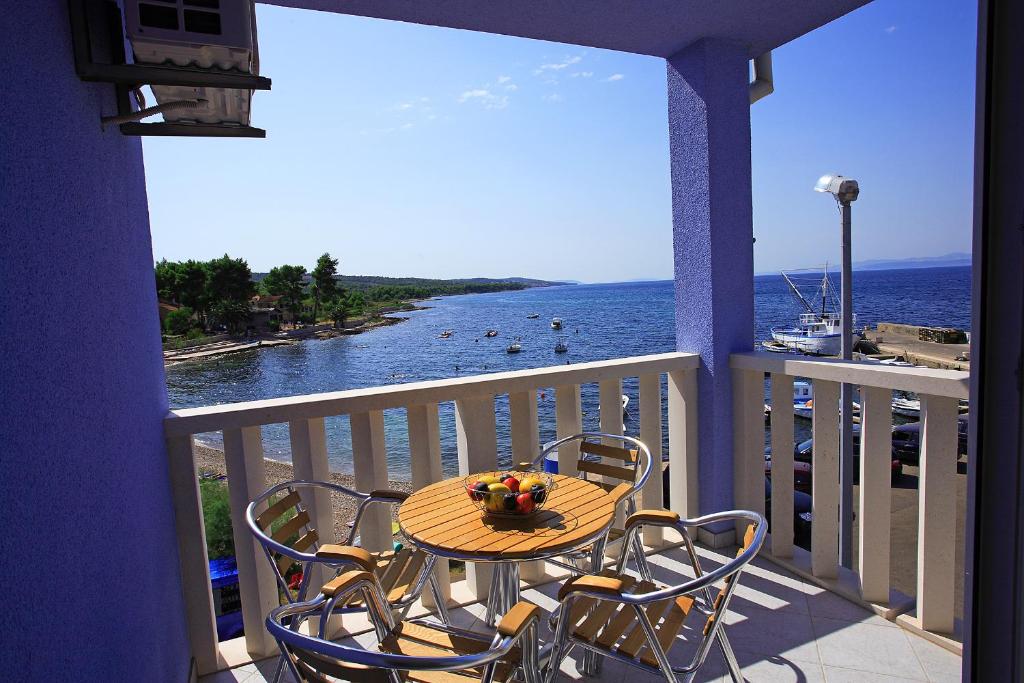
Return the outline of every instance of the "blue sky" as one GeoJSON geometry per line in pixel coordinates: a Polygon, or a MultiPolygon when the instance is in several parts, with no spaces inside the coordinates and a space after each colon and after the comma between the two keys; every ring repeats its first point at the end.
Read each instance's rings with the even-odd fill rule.
{"type": "MultiPolygon", "coordinates": [[[[290,262],[310,266],[324,250],[340,258],[343,273],[447,277],[516,275],[596,281],[672,277],[671,210],[664,60],[552,43],[258,5],[262,72],[273,79],[273,91],[255,94],[253,124],[268,129],[267,140],[144,138],[155,258],[209,258],[225,253],[245,257],[255,271],[290,262]]],[[[862,190],[854,215],[854,260],[935,255],[970,249],[976,3],[965,1],[879,0],[774,52],[776,93],[752,106],[755,265],[758,273],[838,260],[838,218],[832,201],[810,190],[819,175],[833,171],[859,179],[862,190]]]]}

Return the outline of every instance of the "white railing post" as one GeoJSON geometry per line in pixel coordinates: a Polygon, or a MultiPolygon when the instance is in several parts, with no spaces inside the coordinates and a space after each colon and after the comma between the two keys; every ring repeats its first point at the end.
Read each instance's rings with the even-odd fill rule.
{"type": "Polygon", "coordinates": [[[956,521],[956,467],[958,451],[958,436],[957,431],[958,409],[957,399],[921,394],[921,417],[917,586],[917,617],[922,628],[931,631],[952,633],[954,628],[956,521]]]}
{"type": "MultiPolygon", "coordinates": [[[[509,394],[509,405],[512,459],[513,465],[533,461],[540,453],[537,396],[536,389],[523,392],[514,392],[509,394]]],[[[544,561],[539,561],[520,563],[520,576],[525,581],[534,581],[540,579],[544,572],[544,561]]]]}
{"type": "MultiPolygon", "coordinates": [[[[660,509],[664,508],[663,483],[662,442],[663,432],[662,427],[660,375],[656,374],[639,375],[639,439],[647,445],[651,453],[652,462],[650,475],[641,492],[641,500],[638,507],[642,509],[660,509]]],[[[664,538],[663,528],[647,524],[642,531],[644,544],[650,547],[658,547],[663,544],[664,538]]]]}
{"type": "MultiPolygon", "coordinates": [[[[623,435],[622,380],[620,378],[599,381],[599,428],[601,432],[614,435],[623,435]]],[[[617,505],[613,527],[621,529],[624,525],[624,509],[617,505]]],[[[619,480],[601,475],[590,479],[606,483],[619,484],[619,480]]],[[[609,546],[605,549],[609,557],[617,557],[618,551],[617,547],[609,546]]],[[[623,442],[611,439],[603,439],[604,445],[621,446],[623,442]]],[[[598,457],[599,461],[606,461],[605,457],[598,457]]]]}
{"type": "Polygon", "coordinates": [[[775,557],[788,558],[793,556],[794,528],[794,410],[792,401],[794,381],[792,376],[778,373],[771,373],[771,451],[772,455],[771,482],[771,552],[775,557]]]}
{"type": "Polygon", "coordinates": [[[522,392],[514,392],[509,394],[509,403],[511,442],[513,465],[523,462],[532,462],[540,453],[537,395],[536,389],[522,392]]]}
{"type": "MultiPolygon", "coordinates": [[[[300,480],[329,482],[332,480],[328,460],[325,423],[324,418],[314,418],[289,422],[289,430],[294,478],[300,480]]],[[[300,491],[320,544],[335,543],[334,515],[330,491],[323,489],[300,491]]],[[[330,577],[322,566],[312,565],[311,587],[323,585],[330,577]]]]}
{"type": "Polygon", "coordinates": [[[239,590],[247,650],[254,656],[268,656],[277,650],[276,643],[264,626],[264,619],[270,610],[278,606],[280,600],[276,578],[262,547],[254,538],[245,521],[245,511],[251,500],[266,489],[265,467],[260,426],[223,431],[223,438],[233,533],[239,583],[239,590]]]}
{"type": "Polygon", "coordinates": [[[824,578],[834,578],[838,576],[839,556],[838,534],[839,486],[839,418],[838,414],[839,384],[831,381],[815,380],[813,384],[812,434],[813,441],[811,562],[813,575],[824,578]]]}
{"type": "MultiPolygon", "coordinates": [[[[383,411],[376,410],[350,415],[354,477],[356,489],[364,493],[369,493],[375,490],[389,488],[383,411]]],[[[393,544],[391,509],[387,504],[375,504],[368,507],[359,523],[359,531],[360,545],[365,549],[376,552],[392,550],[393,544]]]]}
{"type": "Polygon", "coordinates": [[[697,400],[697,370],[674,370],[667,373],[667,413],[669,437],[669,496],[671,509],[685,518],[699,517],[699,454],[697,400]]]}
{"type": "Polygon", "coordinates": [[[765,514],[764,432],[764,372],[733,371],[734,444],[734,494],[736,507],[765,514]]]}
{"type": "Polygon", "coordinates": [[[170,437],[166,441],[169,460],[169,470],[175,516],[175,526],[178,543],[178,552],[190,647],[200,674],[213,673],[219,669],[219,653],[216,627],[201,499],[193,453],[193,436],[170,437]]]}
{"type": "MultiPolygon", "coordinates": [[[[580,385],[566,385],[555,387],[556,403],[556,437],[560,439],[582,432],[582,418],[580,385]]],[[[560,475],[569,476],[574,476],[578,475],[577,464],[579,457],[579,449],[578,444],[570,443],[558,448],[558,471],[560,475]]]]}
{"type": "MultiPolygon", "coordinates": [[[[436,403],[423,405],[409,406],[407,410],[408,434],[409,440],[412,486],[415,491],[443,479],[441,452],[438,406],[436,403]]],[[[442,593],[445,599],[450,598],[450,571],[448,559],[438,558],[434,570],[442,593]]],[[[435,607],[432,591],[426,590],[422,594],[422,601],[427,608],[435,607]]]]}
{"type": "MultiPolygon", "coordinates": [[[[457,446],[460,475],[466,475],[492,470],[497,467],[497,447],[496,420],[493,395],[455,400],[455,417],[457,433],[457,446]]],[[[466,562],[467,585],[479,600],[488,595],[493,569],[490,564],[466,562]]]]}
{"type": "Polygon", "coordinates": [[[866,601],[884,604],[889,603],[890,585],[891,488],[892,436],[891,390],[864,386],[860,390],[861,421],[859,496],[859,573],[861,596],[866,601]]]}

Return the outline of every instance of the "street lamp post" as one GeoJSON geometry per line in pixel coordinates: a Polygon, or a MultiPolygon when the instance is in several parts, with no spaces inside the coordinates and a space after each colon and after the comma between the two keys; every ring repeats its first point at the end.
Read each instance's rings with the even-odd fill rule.
{"type": "MultiPolygon", "coordinates": [[[[851,245],[852,202],[859,197],[859,186],[856,180],[837,175],[827,175],[820,178],[814,188],[818,192],[827,192],[834,196],[841,211],[842,229],[841,245],[842,251],[841,296],[841,355],[844,360],[852,360],[852,268],[851,245]]],[[[844,382],[841,386],[840,461],[840,562],[843,567],[852,568],[853,497],[852,493],[853,477],[852,408],[853,400],[853,386],[844,382]]]]}

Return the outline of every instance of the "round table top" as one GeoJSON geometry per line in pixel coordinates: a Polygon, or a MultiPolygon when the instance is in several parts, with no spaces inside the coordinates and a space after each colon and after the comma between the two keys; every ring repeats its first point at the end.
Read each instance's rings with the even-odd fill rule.
{"type": "Polygon", "coordinates": [[[554,486],[543,509],[525,519],[486,517],[468,496],[464,487],[465,477],[452,478],[428,486],[413,493],[398,509],[398,520],[402,532],[420,548],[442,557],[481,561],[531,560],[556,556],[590,543],[610,527],[614,518],[615,502],[601,487],[575,477],[551,474],[554,486]]]}

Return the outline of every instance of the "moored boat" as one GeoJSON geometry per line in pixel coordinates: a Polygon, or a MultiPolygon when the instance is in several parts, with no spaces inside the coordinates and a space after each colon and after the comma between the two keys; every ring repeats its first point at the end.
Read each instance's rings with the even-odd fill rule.
{"type": "Polygon", "coordinates": [[[527,319],[535,319],[539,318],[539,313],[532,313],[527,315],[527,319]]]}
{"type": "Polygon", "coordinates": [[[487,338],[492,338],[497,336],[499,331],[491,329],[487,330],[484,336],[487,338]]]}
{"type": "MultiPolygon", "coordinates": [[[[842,342],[842,326],[835,286],[831,282],[826,263],[824,275],[817,286],[813,305],[801,292],[796,281],[789,273],[783,272],[782,276],[790,288],[791,292],[806,311],[800,315],[798,326],[790,328],[771,328],[773,345],[770,349],[766,342],[762,345],[771,350],[780,350],[778,344],[790,350],[813,355],[835,356],[841,354],[842,342]],[[820,305],[816,302],[820,296],[820,305]]],[[[860,339],[861,335],[850,331],[854,345],[860,339]]],[[[856,322],[855,314],[852,321],[856,322]]]]}
{"type": "Polygon", "coordinates": [[[507,353],[511,354],[520,352],[522,348],[519,337],[516,337],[510,345],[506,349],[507,353]]]}
{"type": "Polygon", "coordinates": [[[553,330],[558,330],[562,329],[562,320],[557,317],[552,319],[550,325],[553,330]]]}

